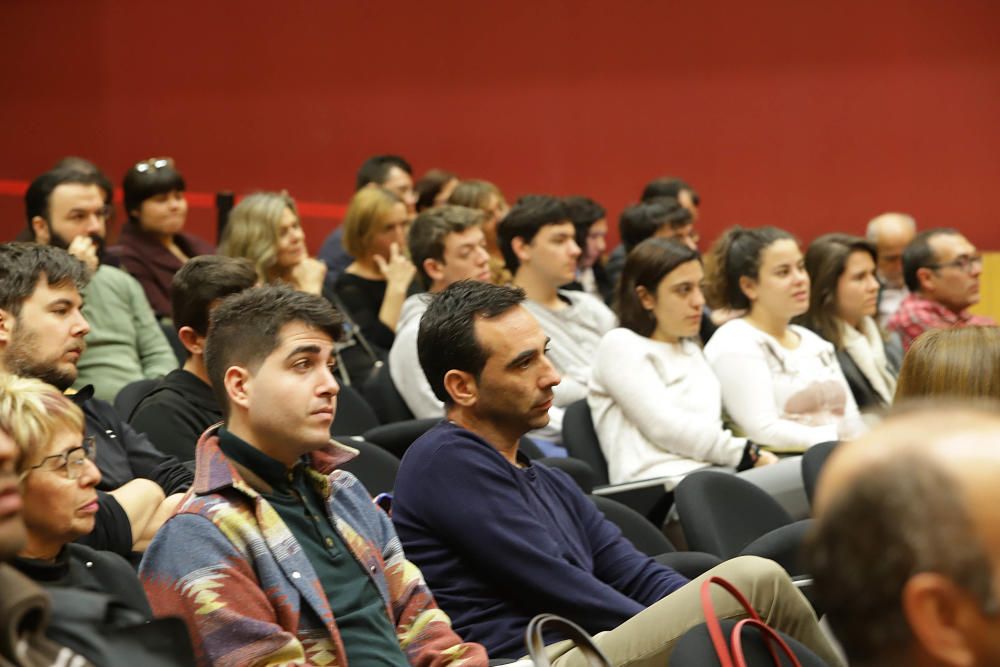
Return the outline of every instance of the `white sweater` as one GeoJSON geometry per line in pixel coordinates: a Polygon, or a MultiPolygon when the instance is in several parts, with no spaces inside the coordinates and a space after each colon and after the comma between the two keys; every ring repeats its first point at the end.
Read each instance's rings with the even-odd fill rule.
{"type": "Polygon", "coordinates": [[[863,430],[857,406],[837,360],[832,345],[804,327],[790,325],[791,330],[801,338],[798,347],[792,351],[783,347],[776,339],[754,327],[743,319],[737,319],[726,323],[716,331],[705,348],[705,354],[721,384],[724,408],[737,427],[751,440],[783,450],[800,451],[820,442],[853,437],[863,430]]]}
{"type": "Polygon", "coordinates": [[[698,345],[688,340],[676,345],[655,341],[623,328],[616,328],[605,335],[599,345],[590,383],[588,401],[603,452],[608,463],[610,482],[617,483],[659,477],[679,477],[712,464],[734,467],[740,463],[746,442],[722,427],[720,385],[698,345]]]}

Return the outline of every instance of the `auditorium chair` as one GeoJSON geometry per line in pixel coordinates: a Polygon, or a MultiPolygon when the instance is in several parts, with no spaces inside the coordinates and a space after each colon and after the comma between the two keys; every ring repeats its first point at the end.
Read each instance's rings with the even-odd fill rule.
{"type": "MultiPolygon", "coordinates": [[[[380,424],[388,424],[401,421],[413,420],[414,416],[393,383],[389,370],[388,362],[386,360],[381,367],[375,370],[362,387],[362,394],[374,410],[380,424]]],[[[417,369],[413,372],[423,372],[417,369]]]]}
{"type": "Polygon", "coordinates": [[[374,410],[358,390],[351,386],[341,385],[337,397],[337,403],[335,415],[330,431],[332,438],[359,435],[381,424],[374,410]]]}
{"type": "MultiPolygon", "coordinates": [[[[669,660],[669,667],[709,667],[721,665],[706,625],[702,623],[690,629],[677,642],[669,660]]],[[[776,664],[758,630],[751,628],[745,628],[742,634],[743,639],[742,644],[747,667],[772,667],[776,664]]],[[[798,641],[781,632],[777,631],[796,657],[801,667],[827,667],[827,663],[798,641]]],[[[738,621],[734,619],[725,619],[720,622],[724,637],[729,638],[734,627],[738,621]]],[[[780,667],[790,667],[793,663],[779,649],[775,649],[780,661],[780,667]]]]}
{"type": "Polygon", "coordinates": [[[802,455],[802,476],[806,495],[811,506],[815,491],[821,471],[827,460],[838,444],[838,441],[819,443],[811,447],[802,455]]]}
{"type": "Polygon", "coordinates": [[[154,390],[161,382],[163,378],[144,378],[127,384],[119,390],[114,399],[113,405],[117,414],[123,420],[129,423],[140,402],[154,390]]]}
{"type": "Polygon", "coordinates": [[[338,468],[350,472],[358,478],[373,497],[381,493],[392,493],[400,464],[399,459],[383,448],[359,438],[348,438],[341,443],[359,450],[359,455],[338,468]]]}

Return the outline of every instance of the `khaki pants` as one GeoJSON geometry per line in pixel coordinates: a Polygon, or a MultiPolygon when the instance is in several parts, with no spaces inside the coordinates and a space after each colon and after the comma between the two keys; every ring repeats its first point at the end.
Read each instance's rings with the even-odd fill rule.
{"type": "MultiPolygon", "coordinates": [[[[594,640],[615,667],[665,667],[677,640],[691,628],[705,621],[700,600],[700,585],[707,576],[720,576],[731,582],[744,594],[766,623],[796,639],[833,667],[840,667],[844,664],[820,628],[810,605],[792,583],[786,572],[773,561],[751,556],[745,556],[726,561],[638,614],[616,628],[596,635],[594,640]]],[[[586,657],[566,640],[546,647],[552,664],[558,667],[587,667],[586,657]]],[[[735,599],[718,586],[713,586],[713,603],[720,619],[745,617],[745,613],[735,599]]]]}

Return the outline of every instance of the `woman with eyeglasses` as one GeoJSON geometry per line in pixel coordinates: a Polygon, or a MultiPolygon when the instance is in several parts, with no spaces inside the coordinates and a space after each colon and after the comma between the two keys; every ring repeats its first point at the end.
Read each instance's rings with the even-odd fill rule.
{"type": "Polygon", "coordinates": [[[105,551],[98,551],[73,542],[93,531],[99,508],[97,486],[102,476],[94,462],[95,448],[94,438],[84,438],[84,418],[81,410],[58,390],[38,380],[0,374],[0,428],[11,436],[22,452],[18,466],[20,495],[23,503],[22,515],[27,533],[26,543],[12,563],[22,573],[44,586],[76,588],[110,595],[132,613],[125,620],[140,622],[151,619],[151,612],[142,587],[132,567],[119,555],[105,551]]]}
{"type": "Polygon", "coordinates": [[[787,452],[801,452],[814,444],[857,435],[863,428],[856,404],[837,361],[832,345],[805,327],[790,323],[809,309],[810,280],[799,244],[789,232],[771,227],[748,229],[736,227],[727,230],[714,245],[708,261],[708,289],[712,305],[747,311],[745,315],[722,324],[706,345],[705,353],[721,384],[724,409],[740,433],[757,443],[787,452]]]}
{"type": "Polygon", "coordinates": [[[186,184],[182,175],[176,170],[172,158],[154,158],[137,163],[126,174],[123,181],[124,204],[128,219],[120,234],[119,245],[122,266],[140,282],[157,317],[169,318],[171,313],[170,288],[174,274],[190,257],[215,253],[213,245],[183,232],[188,206],[185,196],[186,184]]]}
{"type": "Polygon", "coordinates": [[[892,402],[902,357],[902,349],[897,336],[886,337],[875,320],[880,286],[876,276],[877,252],[873,244],[860,237],[834,233],[821,236],[812,242],[806,251],[805,266],[810,277],[811,288],[809,310],[794,321],[815,332],[834,346],[838,361],[860,410],[888,407],[892,402]]]}
{"type": "Polygon", "coordinates": [[[498,226],[509,211],[509,207],[500,189],[492,183],[482,180],[471,179],[460,182],[448,199],[447,203],[480,210],[487,214],[482,226],[490,259],[491,283],[503,285],[510,284],[512,280],[511,272],[507,269],[498,241],[498,226]]]}
{"type": "Polygon", "coordinates": [[[704,302],[701,286],[704,275],[699,252],[675,240],[654,238],[641,242],[627,257],[618,291],[617,313],[622,326],[605,334],[598,347],[588,397],[596,431],[607,463],[612,484],[659,477],[672,477],[675,482],[688,473],[714,465],[743,470],[775,463],[776,457],[723,427],[721,389],[697,341],[704,302]]]}

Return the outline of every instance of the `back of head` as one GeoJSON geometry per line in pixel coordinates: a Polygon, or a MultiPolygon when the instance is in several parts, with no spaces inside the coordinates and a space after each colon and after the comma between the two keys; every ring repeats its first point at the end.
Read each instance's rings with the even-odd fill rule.
{"type": "Polygon", "coordinates": [[[256,192],[243,198],[231,211],[218,248],[219,254],[231,257],[245,258],[251,261],[261,282],[271,282],[274,278],[274,270],[278,259],[279,230],[285,210],[289,209],[297,216],[297,210],[294,199],[285,192],[256,192]]]}
{"type": "Polygon", "coordinates": [[[996,404],[982,409],[956,407],[938,408],[924,405],[917,409],[891,416],[861,440],[841,445],[825,466],[814,506],[818,516],[805,545],[808,568],[814,576],[816,597],[853,666],[913,665],[914,630],[904,600],[906,586],[916,574],[933,573],[943,576],[971,596],[985,614],[1000,611],[992,583],[991,560],[976,532],[962,469],[971,462],[979,468],[988,456],[993,467],[1000,459],[989,451],[1000,430],[996,404]],[[962,441],[959,464],[954,464],[951,450],[958,441],[962,441]]]}
{"type": "Polygon", "coordinates": [[[464,280],[453,284],[434,296],[420,321],[417,343],[419,360],[424,373],[436,397],[448,406],[453,402],[445,387],[444,378],[449,370],[458,370],[468,372],[478,379],[486,363],[488,352],[481,347],[475,336],[475,322],[477,318],[490,318],[499,316],[520,304],[526,298],[522,289],[475,281],[464,280]]]}
{"type": "Polygon", "coordinates": [[[643,189],[640,201],[644,202],[655,198],[666,197],[677,199],[682,191],[688,191],[691,195],[692,201],[696,206],[700,204],[700,198],[693,188],[684,181],[678,178],[670,177],[662,177],[650,181],[643,189]]]}
{"type": "Polygon", "coordinates": [[[352,256],[356,258],[364,257],[368,252],[375,234],[379,231],[382,221],[386,219],[394,206],[405,202],[394,193],[381,187],[366,187],[356,192],[351,201],[343,221],[343,232],[342,243],[345,250],[352,256]]]}
{"type": "Polygon", "coordinates": [[[90,280],[90,273],[85,265],[63,249],[31,243],[15,243],[0,244],[0,308],[15,316],[19,314],[23,302],[33,294],[43,275],[50,286],[69,284],[81,292],[90,280]]]}
{"type": "Polygon", "coordinates": [[[8,434],[21,451],[19,472],[23,472],[27,464],[61,431],[83,434],[84,430],[84,416],[80,408],[58,389],[38,379],[21,377],[0,372],[0,430],[8,434]]]}
{"type": "Polygon", "coordinates": [[[186,191],[186,183],[182,175],[176,170],[173,160],[169,158],[151,158],[137,163],[126,172],[123,181],[124,205],[129,222],[138,225],[138,211],[144,201],[156,196],[174,191],[186,191]]]}
{"type": "Polygon", "coordinates": [[[692,223],[693,219],[691,213],[672,198],[660,197],[626,207],[622,212],[619,221],[620,237],[627,253],[643,241],[653,236],[663,227],[669,225],[673,230],[692,223]]]}
{"type": "Polygon", "coordinates": [[[227,369],[233,366],[242,366],[254,373],[280,343],[279,333],[287,324],[300,323],[325,333],[336,342],[341,336],[341,317],[328,301],[321,296],[304,293],[283,285],[269,285],[247,289],[224,299],[211,313],[205,350],[206,367],[210,382],[225,416],[229,416],[229,401],[224,382],[227,369]]]}
{"type": "Polygon", "coordinates": [[[748,309],[751,304],[740,286],[740,278],[745,276],[757,281],[764,251],[775,241],[795,238],[786,231],[773,227],[745,228],[734,226],[723,233],[715,243],[706,258],[706,296],[711,307],[726,307],[734,309],[748,309]]]}
{"type": "Polygon", "coordinates": [[[895,401],[912,398],[932,397],[987,398],[1000,399],[1000,328],[974,326],[954,329],[931,329],[916,338],[904,357],[898,380],[895,401]]]}
{"type": "Polygon", "coordinates": [[[215,255],[205,255],[192,258],[179,269],[172,279],[172,316],[175,328],[189,327],[199,334],[206,335],[208,330],[209,313],[217,301],[254,286],[257,281],[257,274],[249,259],[215,255]]]}
{"type": "Polygon", "coordinates": [[[581,249],[586,248],[588,231],[593,224],[607,217],[605,208],[591,198],[580,196],[567,196],[562,199],[569,219],[576,229],[576,240],[581,249]]]}
{"type": "Polygon", "coordinates": [[[419,212],[434,206],[437,198],[442,193],[442,189],[450,182],[458,180],[456,175],[449,171],[441,169],[429,169],[414,185],[414,189],[417,195],[416,210],[419,212]]]}
{"type": "Polygon", "coordinates": [[[450,204],[483,210],[487,208],[491,195],[503,200],[503,196],[500,190],[494,184],[484,180],[472,179],[461,181],[449,197],[448,202],[450,204]]]}
{"type": "Polygon", "coordinates": [[[363,162],[356,175],[356,190],[360,190],[370,184],[381,185],[385,183],[392,168],[396,167],[412,176],[412,166],[401,156],[390,154],[372,156],[363,162]]]}
{"type": "Polygon", "coordinates": [[[842,348],[842,335],[837,315],[837,293],[839,280],[846,268],[848,259],[852,253],[860,251],[870,255],[873,262],[877,262],[877,251],[873,244],[861,237],[837,233],[819,236],[809,246],[805,255],[805,266],[810,278],[810,297],[809,310],[795,321],[812,329],[839,349],[842,348]]]}
{"type": "Polygon", "coordinates": [[[498,228],[499,243],[506,266],[513,273],[517,272],[520,262],[512,247],[513,238],[521,238],[524,243],[530,243],[543,226],[569,222],[569,217],[565,206],[559,198],[549,195],[525,195],[516,202],[498,228]]]}
{"type": "Polygon", "coordinates": [[[73,166],[58,166],[40,175],[32,181],[24,195],[26,220],[29,229],[32,229],[32,221],[36,216],[50,222],[50,212],[49,207],[51,194],[58,186],[66,184],[95,185],[105,191],[105,202],[110,201],[110,188],[110,184],[102,173],[95,168],[91,171],[80,169],[73,166]]]}
{"type": "Polygon", "coordinates": [[[433,281],[427,273],[423,263],[428,259],[443,261],[446,239],[449,234],[463,232],[468,229],[481,225],[485,216],[481,210],[446,204],[421,212],[410,226],[407,239],[412,261],[417,268],[425,287],[429,288],[433,281]]]}
{"type": "Polygon", "coordinates": [[[642,306],[636,288],[642,286],[648,293],[655,295],[662,279],[679,266],[689,261],[700,260],[700,254],[686,245],[676,240],[659,238],[650,238],[637,245],[627,256],[618,288],[616,303],[616,310],[621,326],[629,329],[640,335],[648,337],[654,332],[657,323],[652,313],[642,306]]]}
{"type": "Polygon", "coordinates": [[[961,235],[957,230],[950,228],[937,228],[919,232],[905,248],[902,256],[904,282],[911,292],[920,292],[920,281],[918,275],[918,269],[932,266],[936,261],[936,256],[930,244],[934,237],[941,235],[961,235]]]}

